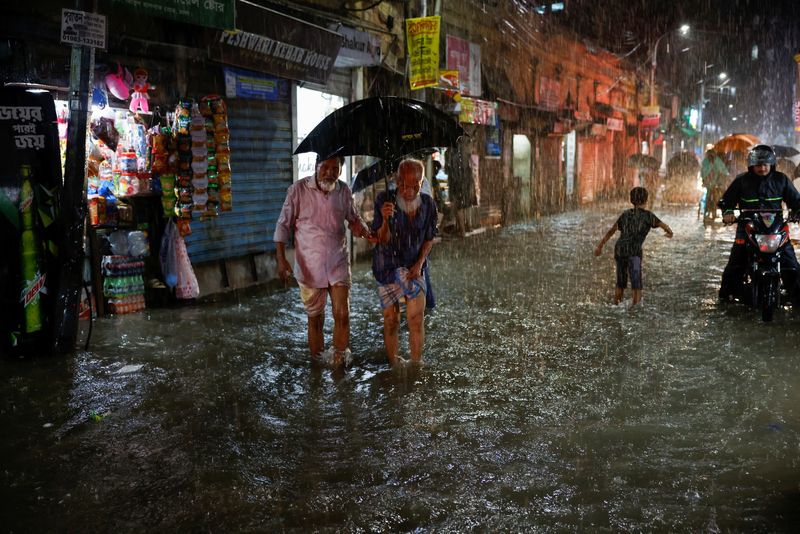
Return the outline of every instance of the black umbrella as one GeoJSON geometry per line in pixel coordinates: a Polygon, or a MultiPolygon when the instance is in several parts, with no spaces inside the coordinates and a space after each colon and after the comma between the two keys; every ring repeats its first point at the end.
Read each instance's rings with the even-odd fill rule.
{"type": "Polygon", "coordinates": [[[356,193],[381,180],[386,179],[396,171],[399,160],[394,159],[390,160],[380,160],[368,166],[357,173],[351,185],[351,189],[352,193],[356,193]]]}
{"type": "Polygon", "coordinates": [[[402,157],[385,160],[380,160],[370,165],[358,172],[353,180],[350,190],[354,193],[358,192],[368,187],[381,180],[386,179],[395,173],[399,164],[405,157],[409,157],[421,159],[435,152],[435,149],[429,148],[402,157]]]}
{"type": "Polygon", "coordinates": [[[320,122],[299,145],[294,153],[315,152],[323,159],[335,156],[369,155],[385,159],[394,159],[430,147],[444,147],[455,146],[458,139],[466,133],[456,120],[437,108],[424,102],[405,98],[380,96],[356,101],[333,112],[320,122]]]}
{"type": "Polygon", "coordinates": [[[777,157],[782,158],[789,158],[800,154],[800,150],[799,152],[795,147],[789,146],[773,145],[772,149],[773,148],[777,157]]]}

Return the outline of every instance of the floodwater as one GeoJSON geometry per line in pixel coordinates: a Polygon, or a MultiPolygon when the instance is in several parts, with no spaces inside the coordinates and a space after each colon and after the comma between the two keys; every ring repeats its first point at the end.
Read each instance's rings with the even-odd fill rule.
{"type": "Polygon", "coordinates": [[[791,531],[800,526],[800,312],[780,312],[773,324],[760,324],[756,314],[738,306],[720,307],[715,301],[717,283],[733,236],[731,228],[704,227],[690,208],[655,208],[676,233],[671,241],[655,229],[645,242],[645,303],[639,310],[613,306],[613,241],[599,259],[590,254],[623,205],[596,211],[568,213],[437,245],[432,255],[438,307],[427,319],[426,361],[423,366],[388,370],[382,351],[380,315],[367,261],[355,265],[351,323],[354,364],[346,373],[311,367],[306,354],[304,316],[296,289],[271,287],[237,300],[107,319],[97,322],[89,351],[67,358],[1,362],[0,522],[11,531],[458,531],[791,531]]]}

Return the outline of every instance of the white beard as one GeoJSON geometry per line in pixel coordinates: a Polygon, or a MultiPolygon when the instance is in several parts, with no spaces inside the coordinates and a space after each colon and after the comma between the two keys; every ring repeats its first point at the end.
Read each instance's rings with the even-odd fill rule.
{"type": "Polygon", "coordinates": [[[334,180],[330,182],[326,182],[318,179],[317,184],[318,188],[324,192],[330,192],[335,189],[337,180],[334,180]]]}
{"type": "Polygon", "coordinates": [[[401,196],[397,196],[396,201],[397,205],[401,211],[407,214],[416,212],[421,204],[421,196],[417,195],[413,201],[407,201],[403,198],[401,196]]]}

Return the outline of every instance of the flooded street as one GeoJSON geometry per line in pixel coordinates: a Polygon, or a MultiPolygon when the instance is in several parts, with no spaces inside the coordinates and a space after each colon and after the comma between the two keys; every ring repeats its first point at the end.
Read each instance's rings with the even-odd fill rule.
{"type": "Polygon", "coordinates": [[[354,265],[351,330],[354,365],[344,373],[311,368],[306,352],[305,317],[296,288],[267,288],[239,300],[98,320],[88,350],[67,358],[1,362],[1,521],[9,531],[362,531],[411,530],[662,531],[793,531],[800,523],[800,313],[779,311],[773,324],[761,324],[756,313],[737,306],[718,307],[715,293],[733,236],[733,229],[701,224],[694,208],[653,208],[676,233],[671,241],[655,229],[646,240],[644,306],[633,310],[611,305],[614,281],[613,240],[598,259],[591,252],[625,204],[594,211],[573,212],[466,238],[446,240],[433,248],[431,273],[439,305],[428,318],[424,366],[387,369],[375,285],[366,260],[354,265]]]}

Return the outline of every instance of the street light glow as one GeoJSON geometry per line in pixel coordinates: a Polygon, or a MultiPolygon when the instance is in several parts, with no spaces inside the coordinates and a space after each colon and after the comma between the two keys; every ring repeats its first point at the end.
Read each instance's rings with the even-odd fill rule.
{"type": "Polygon", "coordinates": [[[725,80],[728,76],[727,77],[727,73],[723,72],[722,71],[719,75],[719,79],[721,80],[725,80]]]}
{"type": "Polygon", "coordinates": [[[680,26],[679,30],[682,35],[685,35],[689,33],[690,27],[688,24],[684,24],[680,26]]]}

